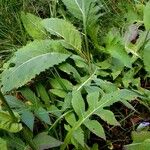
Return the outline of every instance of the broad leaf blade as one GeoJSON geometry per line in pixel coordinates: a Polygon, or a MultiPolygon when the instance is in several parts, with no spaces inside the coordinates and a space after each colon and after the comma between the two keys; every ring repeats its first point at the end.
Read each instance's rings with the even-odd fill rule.
{"type": "Polygon", "coordinates": [[[49,18],[51,19],[46,19],[42,21],[42,23],[46,30],[50,32],[51,34],[56,35],[64,39],[65,41],[66,42],[71,45],[71,46],[75,48],[75,50],[79,51],[80,53],[81,49],[81,38],[80,34],[72,24],[64,20],[56,18],[49,18]]]}
{"type": "Polygon", "coordinates": [[[10,91],[15,88],[18,88],[24,85],[32,79],[36,77],[36,75],[38,75],[42,72],[49,68],[55,66],[53,65],[57,65],[62,62],[66,60],[66,59],[70,56],[66,54],[54,53],[45,53],[47,54],[42,54],[38,56],[32,58],[22,63],[21,65],[11,68],[4,73],[2,77],[2,82],[3,88],[1,89],[5,92],[10,91]],[[7,75],[6,73],[7,71],[7,75]]]}
{"type": "Polygon", "coordinates": [[[41,23],[42,19],[32,14],[28,13],[21,12],[21,19],[23,23],[24,27],[30,36],[34,38],[32,39],[42,39],[46,38],[46,34],[47,35],[45,30],[42,26],[41,23]]]}

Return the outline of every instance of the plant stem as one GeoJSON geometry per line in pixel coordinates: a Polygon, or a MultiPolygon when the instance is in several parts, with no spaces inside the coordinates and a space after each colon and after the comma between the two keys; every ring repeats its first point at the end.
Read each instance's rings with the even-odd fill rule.
{"type": "Polygon", "coordinates": [[[53,15],[54,19],[56,16],[56,12],[57,0],[53,0],[53,15]]]}
{"type": "Polygon", "coordinates": [[[32,149],[33,150],[37,150],[38,149],[33,141],[30,137],[30,135],[28,135],[28,130],[25,126],[22,131],[21,132],[21,133],[23,137],[32,149]]]}
{"type": "MultiPolygon", "coordinates": [[[[10,107],[5,98],[1,91],[1,88],[0,90],[0,98],[2,102],[5,106],[11,117],[14,122],[18,122],[18,120],[10,107]]],[[[23,137],[29,145],[33,150],[37,150],[36,146],[33,142],[29,137],[27,133],[28,133],[27,130],[26,126],[25,128],[24,126],[21,132],[23,137]]]]}
{"type": "Polygon", "coordinates": [[[90,54],[88,41],[87,34],[86,20],[85,15],[83,18],[83,22],[84,34],[84,38],[85,44],[87,55],[87,60],[89,67],[89,71],[91,75],[92,72],[92,67],[91,62],[91,58],[90,54]]]}

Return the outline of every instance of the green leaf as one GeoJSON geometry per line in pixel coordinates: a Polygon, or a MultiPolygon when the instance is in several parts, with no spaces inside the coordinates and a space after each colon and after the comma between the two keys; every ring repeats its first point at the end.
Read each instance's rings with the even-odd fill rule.
{"type": "Polygon", "coordinates": [[[51,34],[56,35],[63,38],[64,39],[66,43],[70,44],[73,48],[79,52],[81,52],[81,38],[80,34],[72,24],[62,19],[55,18],[52,18],[48,19],[44,19],[42,22],[42,23],[46,30],[50,32],[51,34]]]}
{"type": "Polygon", "coordinates": [[[146,139],[150,139],[150,132],[148,131],[142,131],[138,132],[134,131],[132,133],[132,137],[133,143],[139,143],[145,141],[146,139]]]}
{"type": "Polygon", "coordinates": [[[42,100],[44,102],[46,102],[44,103],[48,106],[50,103],[50,99],[48,94],[44,86],[40,83],[39,82],[36,86],[36,89],[39,96],[42,100]]]}
{"type": "Polygon", "coordinates": [[[79,128],[74,132],[73,136],[76,141],[83,147],[84,147],[84,133],[82,129],[80,128],[79,128]]]}
{"type": "Polygon", "coordinates": [[[74,126],[75,121],[76,123],[76,118],[74,113],[72,112],[70,113],[65,116],[65,120],[70,124],[68,125],[74,126]]]}
{"type": "Polygon", "coordinates": [[[70,56],[66,54],[54,53],[45,53],[47,54],[42,54],[38,56],[32,58],[26,61],[19,65],[9,69],[4,72],[2,76],[2,82],[3,88],[1,89],[5,92],[10,91],[16,88],[18,88],[24,85],[32,79],[36,77],[36,75],[38,75],[42,72],[49,68],[55,66],[53,65],[57,65],[62,62],[66,60],[66,59],[70,56]]]}
{"type": "Polygon", "coordinates": [[[32,90],[27,87],[24,87],[19,90],[26,100],[30,102],[34,105],[35,108],[39,106],[40,106],[40,100],[39,99],[32,90]]]}
{"type": "Polygon", "coordinates": [[[8,146],[8,150],[15,150],[13,149],[18,150],[27,150],[25,148],[26,146],[24,142],[21,140],[24,140],[20,138],[15,135],[11,135],[10,137],[6,137],[7,144],[8,146]]]}
{"type": "Polygon", "coordinates": [[[60,110],[64,111],[68,108],[71,108],[71,106],[72,94],[70,92],[65,96],[63,106],[62,104],[62,109],[60,110]]]}
{"type": "Polygon", "coordinates": [[[128,55],[123,46],[119,44],[115,44],[117,45],[111,45],[107,48],[108,52],[112,55],[111,56],[117,59],[125,66],[131,68],[131,59],[128,55]]]}
{"type": "Polygon", "coordinates": [[[26,61],[27,61],[33,58],[34,57],[38,56],[42,54],[45,54],[53,52],[64,53],[65,53],[69,54],[67,50],[64,49],[59,40],[36,40],[32,42],[31,42],[25,46],[24,46],[16,51],[11,59],[5,64],[4,63],[4,68],[8,69],[10,65],[13,64],[16,66],[18,66],[25,62],[26,61]]]}
{"type": "Polygon", "coordinates": [[[94,120],[91,120],[87,119],[84,123],[85,126],[92,132],[98,136],[104,139],[106,139],[103,127],[101,125],[98,121],[94,120]]]}
{"type": "Polygon", "coordinates": [[[143,17],[144,23],[146,30],[150,30],[150,2],[148,2],[145,7],[144,10],[144,19],[143,17]]]}
{"type": "Polygon", "coordinates": [[[129,150],[149,150],[150,144],[150,132],[149,131],[145,131],[137,132],[133,131],[132,133],[132,137],[133,143],[130,144],[125,146],[126,149],[129,150]]]}
{"type": "Polygon", "coordinates": [[[118,126],[119,125],[120,126],[119,122],[117,121],[114,114],[112,114],[114,113],[108,110],[104,109],[100,111],[99,110],[94,113],[97,115],[102,119],[108,123],[108,124],[118,126]]]}
{"type": "Polygon", "coordinates": [[[97,0],[62,0],[63,2],[66,6],[69,11],[72,15],[80,20],[82,20],[86,27],[86,29],[88,33],[88,34],[95,43],[97,43],[98,28],[99,30],[97,23],[99,19],[99,18],[102,14],[99,13],[102,7],[103,6],[101,2],[97,0]],[[93,31],[94,28],[94,33],[93,31]]]}
{"type": "Polygon", "coordinates": [[[65,97],[67,94],[68,93],[63,90],[59,89],[50,89],[50,93],[51,93],[59,97],[64,98],[65,98],[65,97]]]}
{"type": "Polygon", "coordinates": [[[5,95],[6,100],[11,108],[20,109],[24,110],[22,109],[25,108],[25,106],[23,102],[16,98],[17,97],[7,95],[6,97],[5,95]]]}
{"type": "Polygon", "coordinates": [[[73,91],[72,96],[72,105],[75,112],[76,112],[80,119],[81,117],[82,119],[83,115],[84,111],[85,113],[85,106],[84,101],[80,92],[81,91],[73,91]]]}
{"type": "Polygon", "coordinates": [[[80,74],[78,72],[75,67],[74,67],[68,63],[65,63],[61,65],[60,64],[59,69],[65,72],[70,75],[73,75],[74,79],[78,82],[80,82],[80,78],[81,78],[80,74]]]}
{"type": "Polygon", "coordinates": [[[62,114],[60,110],[60,109],[57,108],[56,105],[52,105],[52,103],[47,109],[48,112],[56,116],[56,117],[60,117],[61,119],[62,114]]]}
{"type": "Polygon", "coordinates": [[[34,121],[34,117],[33,113],[27,110],[23,111],[21,116],[22,122],[26,124],[29,128],[32,132],[33,131],[34,121]]]}
{"type": "Polygon", "coordinates": [[[18,132],[22,129],[22,125],[18,122],[20,122],[20,117],[16,112],[15,115],[17,118],[18,119],[17,122],[14,122],[12,119],[12,118],[9,113],[1,110],[0,113],[0,121],[1,119],[0,124],[0,129],[1,129],[14,133],[18,132]]]}
{"type": "MultiPolygon", "coordinates": [[[[117,90],[113,92],[107,94],[103,94],[101,98],[99,98],[99,94],[95,94],[95,96],[92,94],[95,92],[89,93],[88,98],[88,99],[91,98],[89,107],[86,112],[84,109],[86,109],[83,107],[84,105],[83,99],[80,92],[79,91],[75,91],[74,98],[74,100],[72,100],[74,104],[74,109],[77,114],[79,118],[79,119],[69,131],[66,136],[65,141],[64,139],[64,144],[62,145],[61,150],[64,150],[69,142],[70,142],[72,136],[75,130],[77,130],[82,124],[86,125],[89,123],[85,123],[86,120],[90,118],[93,114],[98,111],[102,111],[105,107],[109,107],[110,106],[114,103],[119,101],[123,102],[124,101],[130,101],[138,96],[140,96],[134,92],[127,90],[123,89],[121,90],[117,90]],[[93,106],[92,101],[92,100],[94,104],[93,106]],[[96,102],[94,102],[94,101],[98,101],[96,102]],[[83,104],[81,104],[82,102],[83,104]]],[[[104,136],[101,131],[101,135],[104,139],[104,136]]],[[[97,125],[94,126],[98,126],[97,123],[92,123],[97,125]]],[[[93,131],[96,135],[95,131],[94,130],[93,131]]],[[[89,100],[88,101],[89,103],[89,100]]],[[[99,134],[100,136],[100,133],[99,134]]]]}
{"type": "Polygon", "coordinates": [[[51,85],[54,89],[67,90],[68,91],[72,90],[73,86],[71,82],[65,79],[57,77],[56,79],[50,79],[49,81],[51,85]]]}
{"type": "Polygon", "coordinates": [[[49,115],[49,114],[44,108],[40,107],[39,109],[35,111],[35,115],[42,121],[43,121],[48,124],[51,125],[51,121],[49,115]]]}
{"type": "Polygon", "coordinates": [[[3,150],[7,150],[7,143],[4,139],[0,138],[0,149],[3,150]]]}
{"type": "Polygon", "coordinates": [[[149,60],[150,52],[150,44],[146,45],[146,47],[144,48],[143,57],[144,65],[147,72],[150,73],[150,58],[149,60]]]}
{"type": "Polygon", "coordinates": [[[62,0],[63,2],[66,6],[70,13],[71,13],[77,18],[81,20],[82,20],[83,16],[82,18],[82,8],[81,4],[82,6],[82,1],[76,0],[70,0],[72,1],[68,0],[62,0]]]}
{"type": "MultiPolygon", "coordinates": [[[[78,143],[83,146],[84,146],[84,133],[82,129],[80,128],[78,128],[75,132],[74,130],[73,136],[74,137],[70,140],[74,142],[73,143],[75,146],[79,144],[78,143]]],[[[76,119],[75,114],[71,112],[72,113],[70,113],[65,116],[65,120],[70,124],[68,125],[74,126],[75,122],[76,124],[76,119]]],[[[68,126],[66,126],[69,131],[70,129],[70,127],[68,126]]]]}
{"type": "Polygon", "coordinates": [[[40,150],[48,149],[57,147],[61,145],[62,143],[62,142],[52,137],[45,132],[41,133],[39,133],[33,140],[40,150]]]}
{"type": "Polygon", "coordinates": [[[97,91],[90,93],[89,93],[87,97],[87,101],[90,109],[95,109],[97,106],[99,98],[99,91],[95,92],[97,91]]]}
{"type": "Polygon", "coordinates": [[[99,85],[102,90],[104,90],[104,92],[109,93],[117,90],[118,89],[116,85],[110,82],[103,80],[99,79],[95,79],[94,82],[98,85],[99,85]]]}
{"type": "Polygon", "coordinates": [[[41,24],[42,19],[32,14],[28,13],[21,12],[21,19],[23,23],[23,25],[26,30],[31,37],[33,37],[33,39],[42,39],[46,38],[47,35],[45,30],[41,24]]]}
{"type": "Polygon", "coordinates": [[[99,150],[98,145],[96,142],[95,145],[94,143],[91,149],[92,150],[99,150]]]}

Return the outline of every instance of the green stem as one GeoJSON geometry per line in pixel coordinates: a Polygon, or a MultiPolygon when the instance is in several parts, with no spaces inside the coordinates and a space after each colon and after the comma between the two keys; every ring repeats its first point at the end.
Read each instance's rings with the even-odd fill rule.
{"type": "MultiPolygon", "coordinates": [[[[14,122],[18,122],[18,119],[17,118],[10,107],[5,98],[1,91],[1,88],[0,91],[0,98],[2,102],[5,106],[11,117],[14,122]]],[[[31,139],[29,137],[27,133],[28,133],[26,127],[23,127],[22,131],[21,132],[23,137],[32,149],[33,150],[37,150],[36,146],[35,145],[31,139]]]]}
{"type": "Polygon", "coordinates": [[[29,145],[32,149],[33,150],[37,150],[38,149],[32,139],[31,140],[29,133],[28,135],[28,130],[25,126],[21,132],[22,135],[25,140],[29,145]]]}
{"type": "Polygon", "coordinates": [[[53,0],[53,15],[54,19],[56,16],[56,12],[57,0],[53,0]]]}
{"type": "Polygon", "coordinates": [[[83,17],[83,21],[84,35],[85,44],[87,55],[87,60],[89,65],[90,71],[89,71],[91,75],[92,70],[91,59],[89,48],[88,40],[87,35],[86,21],[86,19],[87,18],[83,17]]]}

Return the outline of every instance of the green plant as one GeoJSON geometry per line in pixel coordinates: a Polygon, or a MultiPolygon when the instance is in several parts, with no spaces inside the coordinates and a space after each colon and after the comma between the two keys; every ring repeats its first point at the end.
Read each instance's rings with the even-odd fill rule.
{"type": "MultiPolygon", "coordinates": [[[[100,42],[98,36],[100,28],[99,19],[103,13],[100,13],[103,7],[103,3],[98,0],[85,0],[79,1],[61,0],[67,9],[78,21],[73,21],[79,23],[77,27],[70,22],[69,19],[63,18],[53,18],[42,19],[29,13],[21,13],[22,22],[26,30],[33,40],[25,46],[17,50],[14,54],[3,66],[2,79],[2,91],[5,96],[10,111],[14,110],[20,114],[22,123],[29,129],[31,135],[28,135],[33,141],[38,148],[51,148],[59,146],[62,150],[68,148],[68,150],[71,143],[77,149],[90,149],[90,146],[86,142],[89,138],[90,132],[106,140],[105,130],[100,120],[101,119],[111,125],[116,126],[121,126],[115,117],[114,113],[110,110],[110,106],[117,102],[120,102],[130,109],[134,110],[134,107],[129,103],[133,100],[137,100],[144,103],[149,97],[145,94],[149,92],[140,87],[140,79],[144,79],[149,77],[149,64],[150,62],[148,58],[149,50],[149,2],[144,8],[144,19],[140,20],[142,15],[137,15],[130,23],[131,25],[126,24],[127,27],[121,33],[118,28],[112,28],[100,42]],[[37,128],[37,136],[33,135],[34,124],[43,124],[42,132],[37,128]],[[22,102],[15,98],[16,93],[21,95],[22,102]],[[43,135],[47,139],[44,144],[40,139],[43,135]],[[144,26],[147,29],[138,29],[144,26]],[[60,133],[55,132],[58,128],[60,133]],[[137,75],[141,72],[141,76],[137,75]],[[64,133],[61,132],[65,129],[64,133]],[[50,142],[51,139],[54,143],[50,142]],[[63,140],[65,142],[59,142],[63,140]]],[[[56,8],[57,4],[55,0],[52,16],[57,17],[56,8]]],[[[28,143],[31,148],[33,146],[28,143]]],[[[2,139],[4,145],[5,143],[2,139]]]]}

